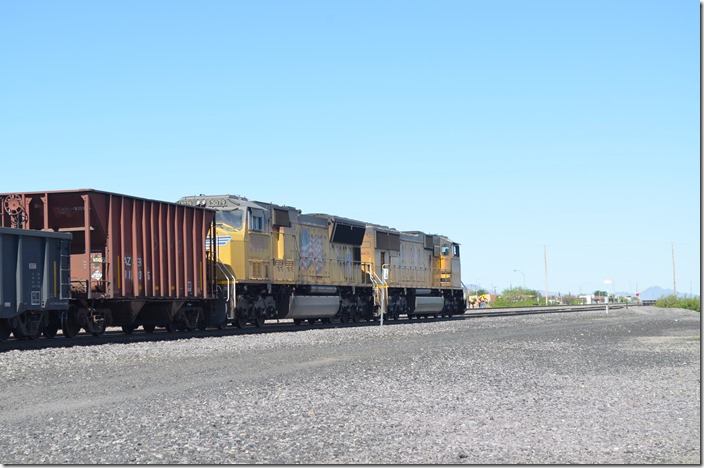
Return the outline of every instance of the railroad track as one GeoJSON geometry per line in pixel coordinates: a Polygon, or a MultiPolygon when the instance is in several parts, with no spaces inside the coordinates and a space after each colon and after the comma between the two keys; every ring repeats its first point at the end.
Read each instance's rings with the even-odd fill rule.
{"type": "MultiPolygon", "coordinates": [[[[101,337],[86,333],[81,333],[73,339],[64,339],[60,331],[56,338],[48,339],[44,337],[33,340],[25,340],[11,339],[0,344],[0,352],[72,347],[95,346],[107,344],[128,344],[133,343],[205,338],[266,333],[293,332],[314,329],[320,329],[380,326],[379,321],[341,324],[337,323],[326,324],[320,323],[295,325],[292,320],[269,320],[264,327],[258,328],[252,325],[242,329],[231,327],[203,330],[170,332],[160,329],[152,333],[148,333],[138,330],[131,334],[126,334],[118,327],[109,328],[101,337]]],[[[462,320],[486,317],[513,316],[523,315],[578,312],[585,311],[605,310],[605,305],[591,305],[587,306],[556,306],[540,307],[487,309],[467,309],[463,315],[457,315],[449,318],[413,319],[401,319],[397,321],[384,321],[383,326],[398,326],[408,323],[413,323],[427,321],[439,321],[462,320]]],[[[609,304],[609,310],[625,308],[625,304],[609,304]]]]}
{"type": "MultiPolygon", "coordinates": [[[[467,309],[462,317],[482,317],[505,316],[539,314],[556,313],[563,313],[587,311],[605,310],[605,305],[600,304],[596,305],[564,306],[545,306],[518,308],[467,309]]],[[[615,303],[609,305],[609,310],[627,308],[626,304],[615,303]]]]}

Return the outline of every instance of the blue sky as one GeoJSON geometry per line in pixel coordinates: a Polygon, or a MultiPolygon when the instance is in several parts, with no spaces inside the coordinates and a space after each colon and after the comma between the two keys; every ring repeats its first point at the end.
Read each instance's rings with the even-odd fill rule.
{"type": "Polygon", "coordinates": [[[252,199],[292,205],[306,212],[323,212],[409,230],[446,234],[461,245],[463,281],[499,291],[513,285],[545,290],[545,249],[549,291],[578,293],[604,289],[603,279],[612,278],[616,291],[641,291],[650,286],[673,287],[673,245],[678,292],[699,294],[701,263],[700,40],[700,2],[691,0],[519,1],[460,0],[418,1],[234,1],[67,1],[5,0],[0,3],[0,90],[3,110],[0,114],[0,192],[92,188],[169,201],[191,194],[239,194],[252,199]]]}

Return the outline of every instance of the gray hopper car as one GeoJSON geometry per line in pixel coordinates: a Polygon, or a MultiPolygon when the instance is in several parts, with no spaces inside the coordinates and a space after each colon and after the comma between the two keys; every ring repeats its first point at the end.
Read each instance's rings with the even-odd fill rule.
{"type": "Polygon", "coordinates": [[[69,309],[70,295],[70,256],[71,234],[33,230],[6,228],[0,227],[0,341],[5,341],[11,333],[20,339],[38,337],[42,332],[49,337],[53,337],[57,332],[61,324],[62,316],[69,309]]]}

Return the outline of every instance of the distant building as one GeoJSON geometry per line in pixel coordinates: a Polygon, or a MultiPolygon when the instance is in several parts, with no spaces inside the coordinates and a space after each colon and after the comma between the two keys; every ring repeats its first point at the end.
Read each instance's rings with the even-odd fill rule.
{"type": "Polygon", "coordinates": [[[589,295],[583,294],[579,296],[580,302],[580,304],[586,305],[590,305],[593,303],[593,299],[592,295],[589,295]]]}

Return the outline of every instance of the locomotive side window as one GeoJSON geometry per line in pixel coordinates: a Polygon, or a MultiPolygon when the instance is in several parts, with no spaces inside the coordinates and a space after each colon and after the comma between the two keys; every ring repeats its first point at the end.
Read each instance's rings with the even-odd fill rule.
{"type": "Polygon", "coordinates": [[[250,231],[263,232],[265,229],[265,223],[264,212],[261,210],[253,209],[248,212],[248,223],[250,231]]]}
{"type": "Polygon", "coordinates": [[[460,253],[459,244],[453,244],[453,256],[455,257],[459,257],[460,255],[460,253]]]}

